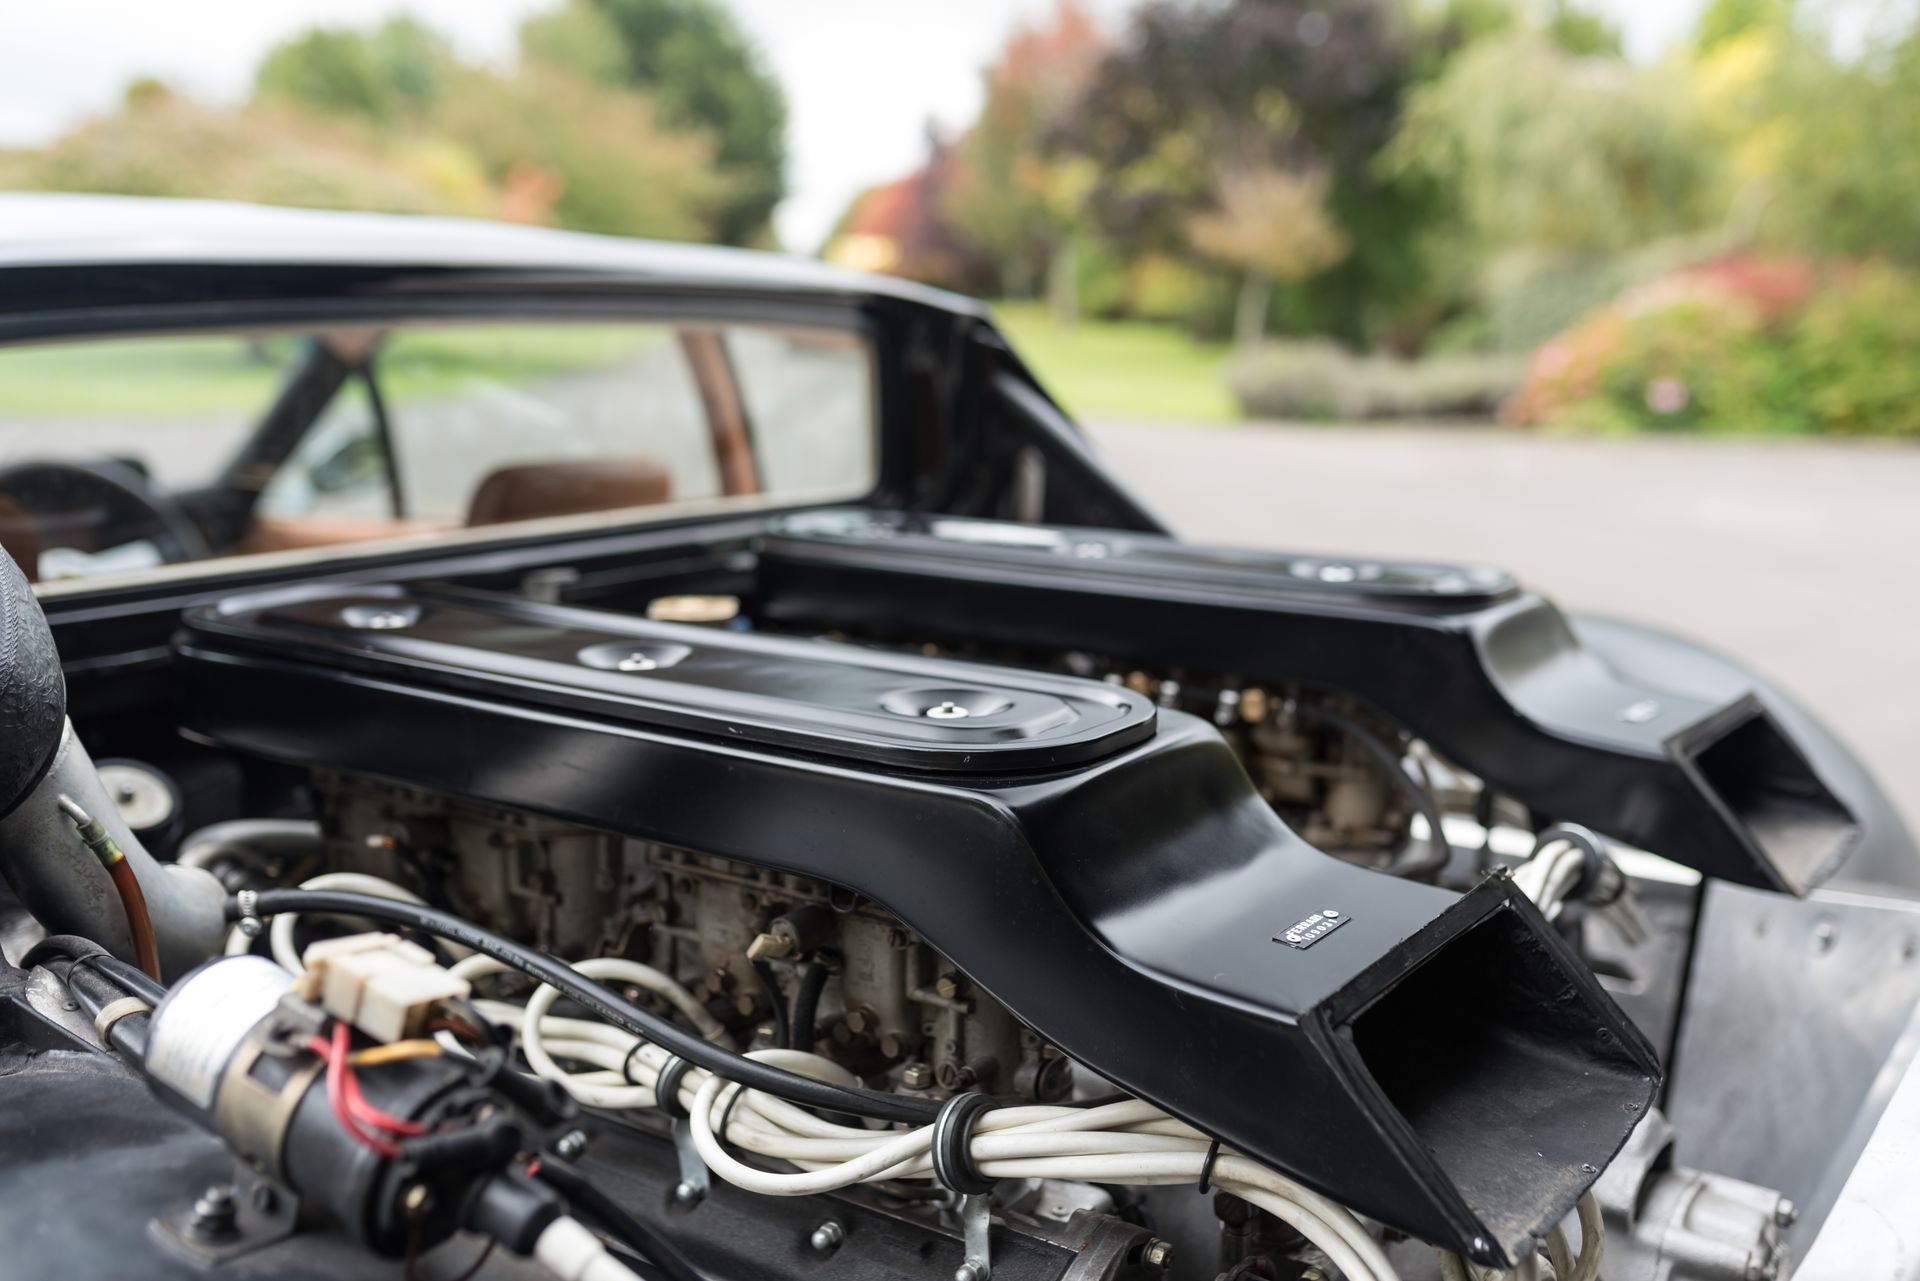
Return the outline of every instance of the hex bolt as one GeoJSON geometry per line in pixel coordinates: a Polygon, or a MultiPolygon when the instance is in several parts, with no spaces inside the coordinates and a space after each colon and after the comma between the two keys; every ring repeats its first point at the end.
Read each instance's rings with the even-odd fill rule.
{"type": "Polygon", "coordinates": [[[906,1089],[921,1090],[929,1088],[933,1083],[934,1075],[931,1066],[921,1060],[907,1064],[902,1073],[901,1083],[906,1089]]]}
{"type": "Polygon", "coordinates": [[[980,1264],[971,1260],[964,1263],[956,1270],[953,1281],[987,1281],[987,1274],[980,1264]]]}
{"type": "Polygon", "coordinates": [[[1299,1281],[1328,1281],[1326,1274],[1320,1269],[1316,1267],[1307,1267],[1301,1274],[1299,1281]]]}
{"type": "Polygon", "coordinates": [[[674,1200],[684,1205],[692,1204],[699,1199],[698,1189],[691,1183],[683,1180],[677,1183],[673,1191],[674,1200]]]}
{"type": "Polygon", "coordinates": [[[1170,1267],[1174,1253],[1174,1248],[1171,1242],[1164,1239],[1154,1238],[1147,1243],[1142,1252],[1142,1264],[1153,1271],[1164,1271],[1170,1267]]]}
{"type": "Polygon", "coordinates": [[[230,1236],[237,1230],[237,1205],[232,1187],[227,1184],[214,1184],[206,1188],[192,1206],[188,1228],[192,1234],[203,1239],[215,1239],[230,1236]]]}
{"type": "Polygon", "coordinates": [[[576,1159],[586,1151],[588,1140],[586,1134],[578,1129],[572,1129],[561,1135],[554,1143],[554,1152],[563,1159],[570,1160],[576,1159]]]}
{"type": "Polygon", "coordinates": [[[1790,1226],[1798,1220],[1800,1210],[1792,1200],[1782,1197],[1774,1211],[1774,1218],[1776,1225],[1783,1228],[1790,1226]]]}
{"type": "Polygon", "coordinates": [[[811,1248],[817,1252],[826,1253],[838,1247],[845,1240],[845,1230],[839,1222],[829,1219],[819,1224],[810,1235],[809,1241],[811,1248]]]}

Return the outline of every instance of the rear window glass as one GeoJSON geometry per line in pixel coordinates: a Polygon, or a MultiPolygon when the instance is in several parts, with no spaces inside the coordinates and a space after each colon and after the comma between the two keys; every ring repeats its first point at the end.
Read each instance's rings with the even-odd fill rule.
{"type": "Polygon", "coordinates": [[[539,321],[132,338],[0,348],[0,544],[39,582],[123,577],[168,564],[272,553],[351,554],[359,545],[398,538],[471,538],[528,522],[630,523],[721,500],[748,504],[851,499],[872,488],[877,461],[873,355],[863,337],[839,330],[731,325],[539,321]]]}

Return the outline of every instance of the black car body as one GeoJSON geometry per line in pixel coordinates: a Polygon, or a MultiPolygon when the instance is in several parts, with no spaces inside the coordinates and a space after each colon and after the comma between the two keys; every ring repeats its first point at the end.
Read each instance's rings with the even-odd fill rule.
{"type": "MultiPolygon", "coordinates": [[[[60,661],[67,737],[48,680],[13,679],[0,860],[19,899],[0,981],[0,1195],[19,1274],[355,1276],[452,1265],[488,1191],[356,1146],[248,1148],[222,1086],[199,1101],[154,1062],[192,1030],[185,996],[224,944],[246,951],[276,888],[322,871],[384,878],[509,940],[575,960],[605,951],[671,974],[733,1041],[814,1050],[912,1117],[956,1124],[952,1097],[1050,1106],[1119,1089],[1212,1141],[1198,1183],[1223,1149],[1355,1210],[1409,1279],[1441,1266],[1566,1267],[1544,1244],[1581,1203],[1606,1210],[1609,1276],[1778,1276],[1914,1276],[1913,1215],[1881,1243],[1856,1230],[1897,1184],[1886,1163],[1920,1124],[1920,1085],[1905,1078],[1920,856],[1874,779],[1810,713],[1728,659],[1641,625],[1567,617],[1530,585],[1420,549],[1403,561],[1201,547],[1180,541],[1111,473],[974,302],[794,259],[464,223],[166,202],[0,196],[0,400],[58,365],[97,385],[43,393],[105,404],[164,356],[244,343],[274,387],[194,479],[49,417],[45,457],[12,445],[0,471],[0,538],[38,588],[11,587],[9,672],[27,671],[39,608],[60,661]],[[167,998],[143,1055],[120,1046],[81,953],[27,952],[36,933],[81,935],[134,962],[139,936],[53,805],[52,782],[93,775],[80,741],[104,764],[112,829],[145,889],[167,998]]],[[[710,1276],[1036,1275],[1326,1276],[1362,1266],[1233,1193],[1118,1195],[1099,1178],[996,1179],[993,1227],[963,1152],[931,1172],[957,1205],[879,1185],[781,1201],[709,1180],[656,1110],[545,1117],[528,1101],[525,1150],[550,1165],[580,1160],[570,1210],[630,1247],[621,1216],[710,1276]]],[[[288,1103],[280,1145],[328,1121],[318,1088],[288,1103]]]]}

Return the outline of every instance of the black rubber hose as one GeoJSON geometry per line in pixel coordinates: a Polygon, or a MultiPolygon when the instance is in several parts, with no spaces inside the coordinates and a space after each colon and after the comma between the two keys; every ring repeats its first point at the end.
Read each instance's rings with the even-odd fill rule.
{"type": "Polygon", "coordinates": [[[702,1281],[701,1275],[675,1246],[629,1212],[577,1171],[556,1161],[542,1160],[534,1176],[561,1193],[575,1210],[594,1220],[673,1281],[702,1281]]]}
{"type": "MultiPolygon", "coordinates": [[[[444,911],[369,895],[336,891],[279,889],[258,892],[252,907],[259,917],[290,913],[356,916],[423,931],[487,955],[554,987],[605,1020],[715,1074],[797,1104],[883,1120],[920,1124],[931,1122],[939,1112],[940,1102],[820,1081],[762,1063],[716,1045],[623,998],[554,957],[519,944],[444,911]]],[[[228,902],[229,917],[239,918],[238,900],[228,902]]]]}
{"type": "Polygon", "coordinates": [[[63,674],[48,624],[28,581],[9,553],[0,549],[0,817],[10,813],[41,781],[59,749],[66,708],[63,674]]]}
{"type": "Polygon", "coordinates": [[[1315,720],[1339,730],[1355,742],[1393,777],[1427,821],[1430,831],[1427,849],[1417,856],[1399,860],[1385,869],[1394,876],[1409,879],[1422,879],[1436,874],[1447,866],[1452,851],[1445,836],[1441,812],[1435,798],[1407,772],[1399,756],[1378,737],[1356,720],[1326,708],[1305,704],[1295,704],[1295,713],[1305,719],[1315,720]]]}
{"type": "Polygon", "coordinates": [[[766,961],[754,960],[750,965],[760,985],[771,1012],[774,1025],[774,1045],[778,1048],[789,1048],[791,1044],[789,1015],[786,1003],[776,981],[771,967],[766,961]]]}
{"type": "Polygon", "coordinates": [[[823,991],[830,976],[829,966],[816,960],[805,969],[795,997],[791,1026],[791,1043],[793,1048],[810,1053],[817,1038],[817,1015],[823,991]]]}
{"type": "MultiPolygon", "coordinates": [[[[73,935],[53,935],[40,940],[22,959],[22,969],[68,962],[62,978],[87,1017],[95,1017],[111,1003],[132,995],[155,1007],[167,991],[139,969],[119,961],[93,941],[73,935]]],[[[150,1011],[121,1016],[113,1024],[109,1033],[109,1047],[136,1064],[144,1059],[150,1011]]]]}
{"type": "Polygon", "coordinates": [[[56,959],[65,959],[84,963],[100,972],[128,995],[136,996],[156,1006],[167,996],[167,988],[136,966],[115,957],[94,941],[75,935],[52,935],[44,938],[26,953],[22,960],[22,968],[29,969],[56,959]]]}

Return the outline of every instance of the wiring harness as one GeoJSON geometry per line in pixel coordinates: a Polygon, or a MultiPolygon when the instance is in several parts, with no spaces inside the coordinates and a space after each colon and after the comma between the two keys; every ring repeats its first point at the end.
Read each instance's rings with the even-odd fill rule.
{"type": "MultiPolygon", "coordinates": [[[[602,1110],[658,1110],[687,1122],[695,1149],[712,1174],[749,1191],[770,1196],[812,1196],[862,1185],[933,1179],[954,1187],[953,1152],[942,1148],[949,1103],[870,1090],[834,1061],[802,1050],[776,1047],[737,1053],[691,992],[656,968],[623,958],[595,958],[571,966],[424,905],[383,881],[377,895],[331,888],[260,892],[234,913],[246,920],[293,912],[356,916],[423,931],[471,950],[451,971],[468,981],[511,971],[539,981],[524,1004],[476,998],[473,1006],[487,1021],[512,1029],[531,1073],[558,1084],[581,1105],[602,1110]],[[602,982],[633,986],[654,993],[695,1026],[694,1032],[623,998],[602,982]],[[597,1018],[554,1013],[563,997],[597,1018]]],[[[1383,1246],[1351,1210],[1232,1150],[1145,1100],[1123,1098],[1087,1106],[995,1105],[975,1094],[980,1109],[964,1119],[958,1158],[968,1180],[1040,1178],[1135,1186],[1210,1184],[1272,1214],[1321,1251],[1348,1281],[1401,1281],[1383,1246]]],[[[1589,1193],[1579,1201],[1579,1250],[1557,1226],[1543,1245],[1545,1260],[1528,1259],[1512,1274],[1489,1273],[1444,1250],[1440,1262],[1448,1281],[1552,1276],[1557,1281],[1595,1281],[1604,1245],[1598,1208],[1589,1193]]],[[[291,928],[275,920],[275,954],[292,951],[291,928]]],[[[457,1037],[441,1032],[446,1053],[465,1053],[457,1037]]],[[[358,877],[353,890],[366,891],[376,878],[358,877]]]]}

